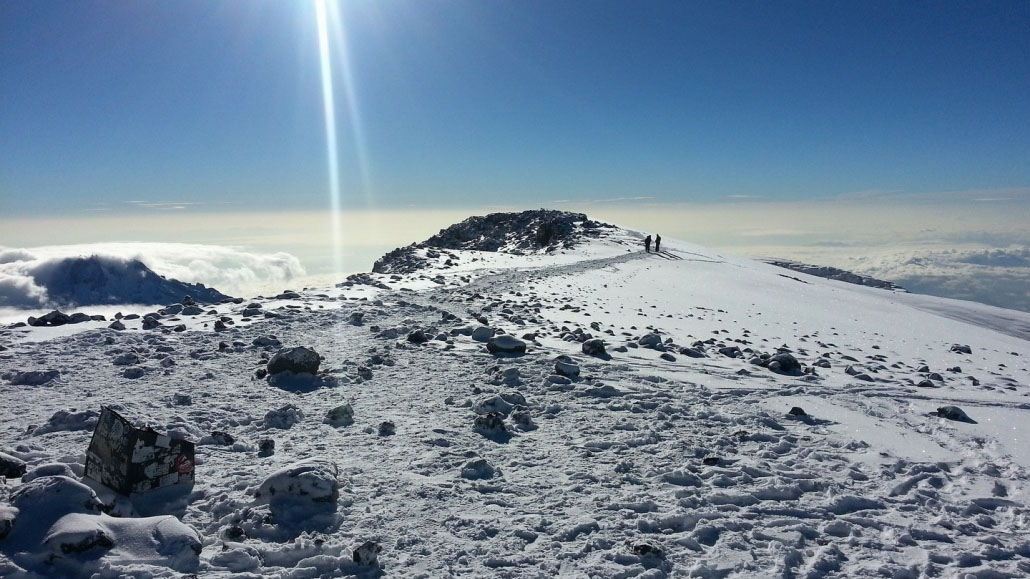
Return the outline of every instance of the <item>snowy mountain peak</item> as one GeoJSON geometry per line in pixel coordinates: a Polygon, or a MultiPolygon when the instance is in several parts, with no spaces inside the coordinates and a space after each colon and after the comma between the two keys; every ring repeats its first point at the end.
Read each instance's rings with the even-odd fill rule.
{"type": "Polygon", "coordinates": [[[71,257],[44,262],[34,268],[30,273],[36,284],[45,290],[48,302],[55,305],[100,305],[130,303],[157,304],[176,302],[188,295],[198,302],[211,303],[220,301],[229,297],[213,289],[200,284],[192,284],[165,278],[157,274],[139,260],[94,255],[86,257],[71,257]]]}
{"type": "Polygon", "coordinates": [[[517,254],[553,252],[558,249],[575,247],[583,238],[599,238],[605,230],[615,230],[615,226],[589,219],[586,214],[544,209],[511,213],[494,213],[483,216],[473,216],[459,223],[446,228],[423,242],[394,250],[377,260],[373,267],[374,273],[409,273],[426,267],[427,262],[416,250],[423,249],[471,250],[517,254]]]}

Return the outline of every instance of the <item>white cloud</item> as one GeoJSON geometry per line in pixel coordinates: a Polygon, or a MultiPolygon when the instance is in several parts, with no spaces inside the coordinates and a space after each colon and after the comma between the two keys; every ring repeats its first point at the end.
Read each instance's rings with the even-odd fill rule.
{"type": "Polygon", "coordinates": [[[16,307],[44,307],[49,306],[45,289],[35,283],[33,273],[44,270],[57,261],[69,257],[84,257],[96,255],[125,260],[138,259],[159,275],[189,283],[201,283],[231,295],[247,296],[280,290],[306,273],[299,260],[289,253],[254,253],[231,247],[196,244],[168,243],[100,243],[96,244],[50,246],[27,248],[0,248],[0,305],[16,307]]]}

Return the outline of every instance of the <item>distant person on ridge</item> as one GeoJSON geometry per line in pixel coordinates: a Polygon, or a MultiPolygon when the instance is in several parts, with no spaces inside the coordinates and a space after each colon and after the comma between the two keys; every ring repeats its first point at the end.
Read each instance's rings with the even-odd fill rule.
{"type": "Polygon", "coordinates": [[[660,234],[657,234],[654,241],[655,245],[655,252],[658,253],[660,252],[661,237],[660,234]]]}
{"type": "Polygon", "coordinates": [[[647,235],[644,240],[645,247],[645,251],[649,253],[650,253],[650,251],[651,243],[652,239],[650,235],[647,235]]]}

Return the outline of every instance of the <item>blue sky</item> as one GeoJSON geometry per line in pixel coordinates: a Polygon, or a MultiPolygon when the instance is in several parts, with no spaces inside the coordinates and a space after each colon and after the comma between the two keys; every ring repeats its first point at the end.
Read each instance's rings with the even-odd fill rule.
{"type": "MultiPolygon", "coordinates": [[[[1030,177],[1030,2],[611,2],[383,0],[336,4],[347,40],[332,38],[344,207],[459,206],[644,197],[660,202],[708,202],[749,198],[777,201],[820,199],[861,190],[887,195],[1028,188],[1030,177]],[[342,63],[349,62],[353,102],[348,102],[342,63]],[[369,180],[361,180],[360,141],[369,180]]],[[[327,207],[326,147],[314,6],[310,2],[178,2],[0,2],[0,198],[7,216],[140,209],[178,208],[184,212],[327,207]]]]}

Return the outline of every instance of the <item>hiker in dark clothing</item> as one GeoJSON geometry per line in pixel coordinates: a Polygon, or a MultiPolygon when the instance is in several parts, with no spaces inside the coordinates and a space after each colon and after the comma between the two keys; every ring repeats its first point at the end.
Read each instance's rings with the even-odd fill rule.
{"type": "Polygon", "coordinates": [[[645,251],[649,253],[650,253],[650,251],[651,243],[652,239],[650,235],[647,235],[644,240],[645,247],[645,251]]]}
{"type": "Polygon", "coordinates": [[[659,233],[655,238],[654,243],[655,241],[655,252],[658,253],[660,252],[661,237],[659,233]]]}

